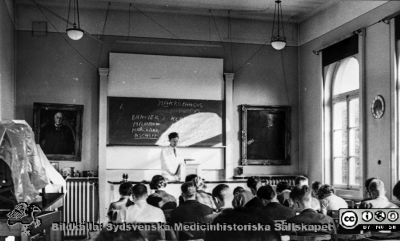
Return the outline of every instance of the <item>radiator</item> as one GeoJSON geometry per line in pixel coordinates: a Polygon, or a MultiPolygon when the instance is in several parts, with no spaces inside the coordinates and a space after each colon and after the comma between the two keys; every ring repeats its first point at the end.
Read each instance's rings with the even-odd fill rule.
{"type": "MultiPolygon", "coordinates": [[[[98,187],[98,178],[67,178],[66,182],[67,184],[67,192],[65,197],[65,201],[63,211],[63,220],[65,224],[73,223],[86,225],[86,223],[97,223],[99,220],[98,187]]],[[[66,229],[63,233],[65,238],[72,237],[87,237],[89,230],[81,229],[66,229]]]]}

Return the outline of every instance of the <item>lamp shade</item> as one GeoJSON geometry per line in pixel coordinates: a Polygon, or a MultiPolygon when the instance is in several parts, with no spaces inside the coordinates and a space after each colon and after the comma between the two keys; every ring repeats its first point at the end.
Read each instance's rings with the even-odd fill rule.
{"type": "Polygon", "coordinates": [[[83,30],[79,28],[73,27],[74,28],[70,28],[66,29],[66,32],[69,38],[73,40],[78,40],[82,38],[84,34],[84,31],[83,30]]]}
{"type": "Polygon", "coordinates": [[[281,49],[285,48],[286,44],[286,38],[284,37],[278,36],[276,36],[271,38],[271,46],[276,50],[283,50],[281,49]]]}
{"type": "Polygon", "coordinates": [[[271,43],[272,47],[277,50],[282,50],[284,47],[285,49],[286,43],[285,41],[274,41],[272,42],[271,43]]]}

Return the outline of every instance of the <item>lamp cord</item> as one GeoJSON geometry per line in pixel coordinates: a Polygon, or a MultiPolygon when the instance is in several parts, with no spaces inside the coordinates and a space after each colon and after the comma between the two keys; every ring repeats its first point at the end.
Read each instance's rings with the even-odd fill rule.
{"type": "Polygon", "coordinates": [[[78,27],[80,30],[80,22],[79,7],[79,0],[76,0],[76,11],[78,23],[78,27]]]}
{"type": "Polygon", "coordinates": [[[66,29],[70,28],[69,27],[69,22],[70,14],[71,4],[71,0],[69,0],[68,9],[67,18],[66,25],[66,29]]]}

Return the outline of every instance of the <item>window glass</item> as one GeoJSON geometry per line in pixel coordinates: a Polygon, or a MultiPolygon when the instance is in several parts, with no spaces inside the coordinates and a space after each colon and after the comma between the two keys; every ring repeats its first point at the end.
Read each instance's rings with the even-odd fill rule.
{"type": "Polygon", "coordinates": [[[361,166],[360,159],[358,158],[353,157],[349,159],[349,185],[354,186],[360,186],[362,182],[361,179],[361,166]]]}
{"type": "Polygon", "coordinates": [[[350,124],[349,122],[349,127],[358,127],[359,125],[359,98],[354,98],[349,101],[349,118],[350,124]]]}
{"type": "Polygon", "coordinates": [[[334,158],[333,161],[333,184],[336,185],[347,185],[347,162],[345,158],[334,158]]]}
{"type": "Polygon", "coordinates": [[[345,101],[341,101],[333,104],[333,129],[336,130],[341,129],[345,129],[346,127],[346,117],[345,119],[346,113],[346,103],[345,101]]]}
{"type": "Polygon", "coordinates": [[[334,96],[340,94],[359,89],[359,65],[357,59],[353,57],[350,57],[340,61],[338,68],[333,81],[333,92],[332,92],[334,96]]]}

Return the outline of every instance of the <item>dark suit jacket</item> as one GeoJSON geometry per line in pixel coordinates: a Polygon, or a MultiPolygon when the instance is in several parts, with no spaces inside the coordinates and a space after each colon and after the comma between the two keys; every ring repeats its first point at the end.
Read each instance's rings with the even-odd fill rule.
{"type": "Polygon", "coordinates": [[[275,221],[276,220],[287,220],[290,218],[294,217],[296,214],[294,210],[283,205],[277,202],[271,202],[266,206],[262,208],[262,210],[263,214],[267,216],[271,219],[275,221]]]}
{"type": "Polygon", "coordinates": [[[258,197],[254,197],[254,198],[247,202],[244,207],[247,208],[263,208],[264,206],[262,202],[258,197]]]}
{"type": "MultiPolygon", "coordinates": [[[[171,213],[170,221],[172,224],[177,223],[205,223],[206,221],[205,216],[213,213],[212,209],[206,205],[202,204],[195,200],[188,200],[184,202],[174,210],[171,213]]],[[[179,240],[194,239],[204,239],[205,233],[201,231],[193,231],[189,232],[179,232],[179,240]]]]}
{"type": "Polygon", "coordinates": [[[320,213],[312,209],[305,209],[298,215],[291,218],[287,220],[288,223],[307,224],[331,224],[332,228],[334,229],[329,232],[332,234],[336,234],[336,227],[333,219],[330,217],[320,213]]]}

